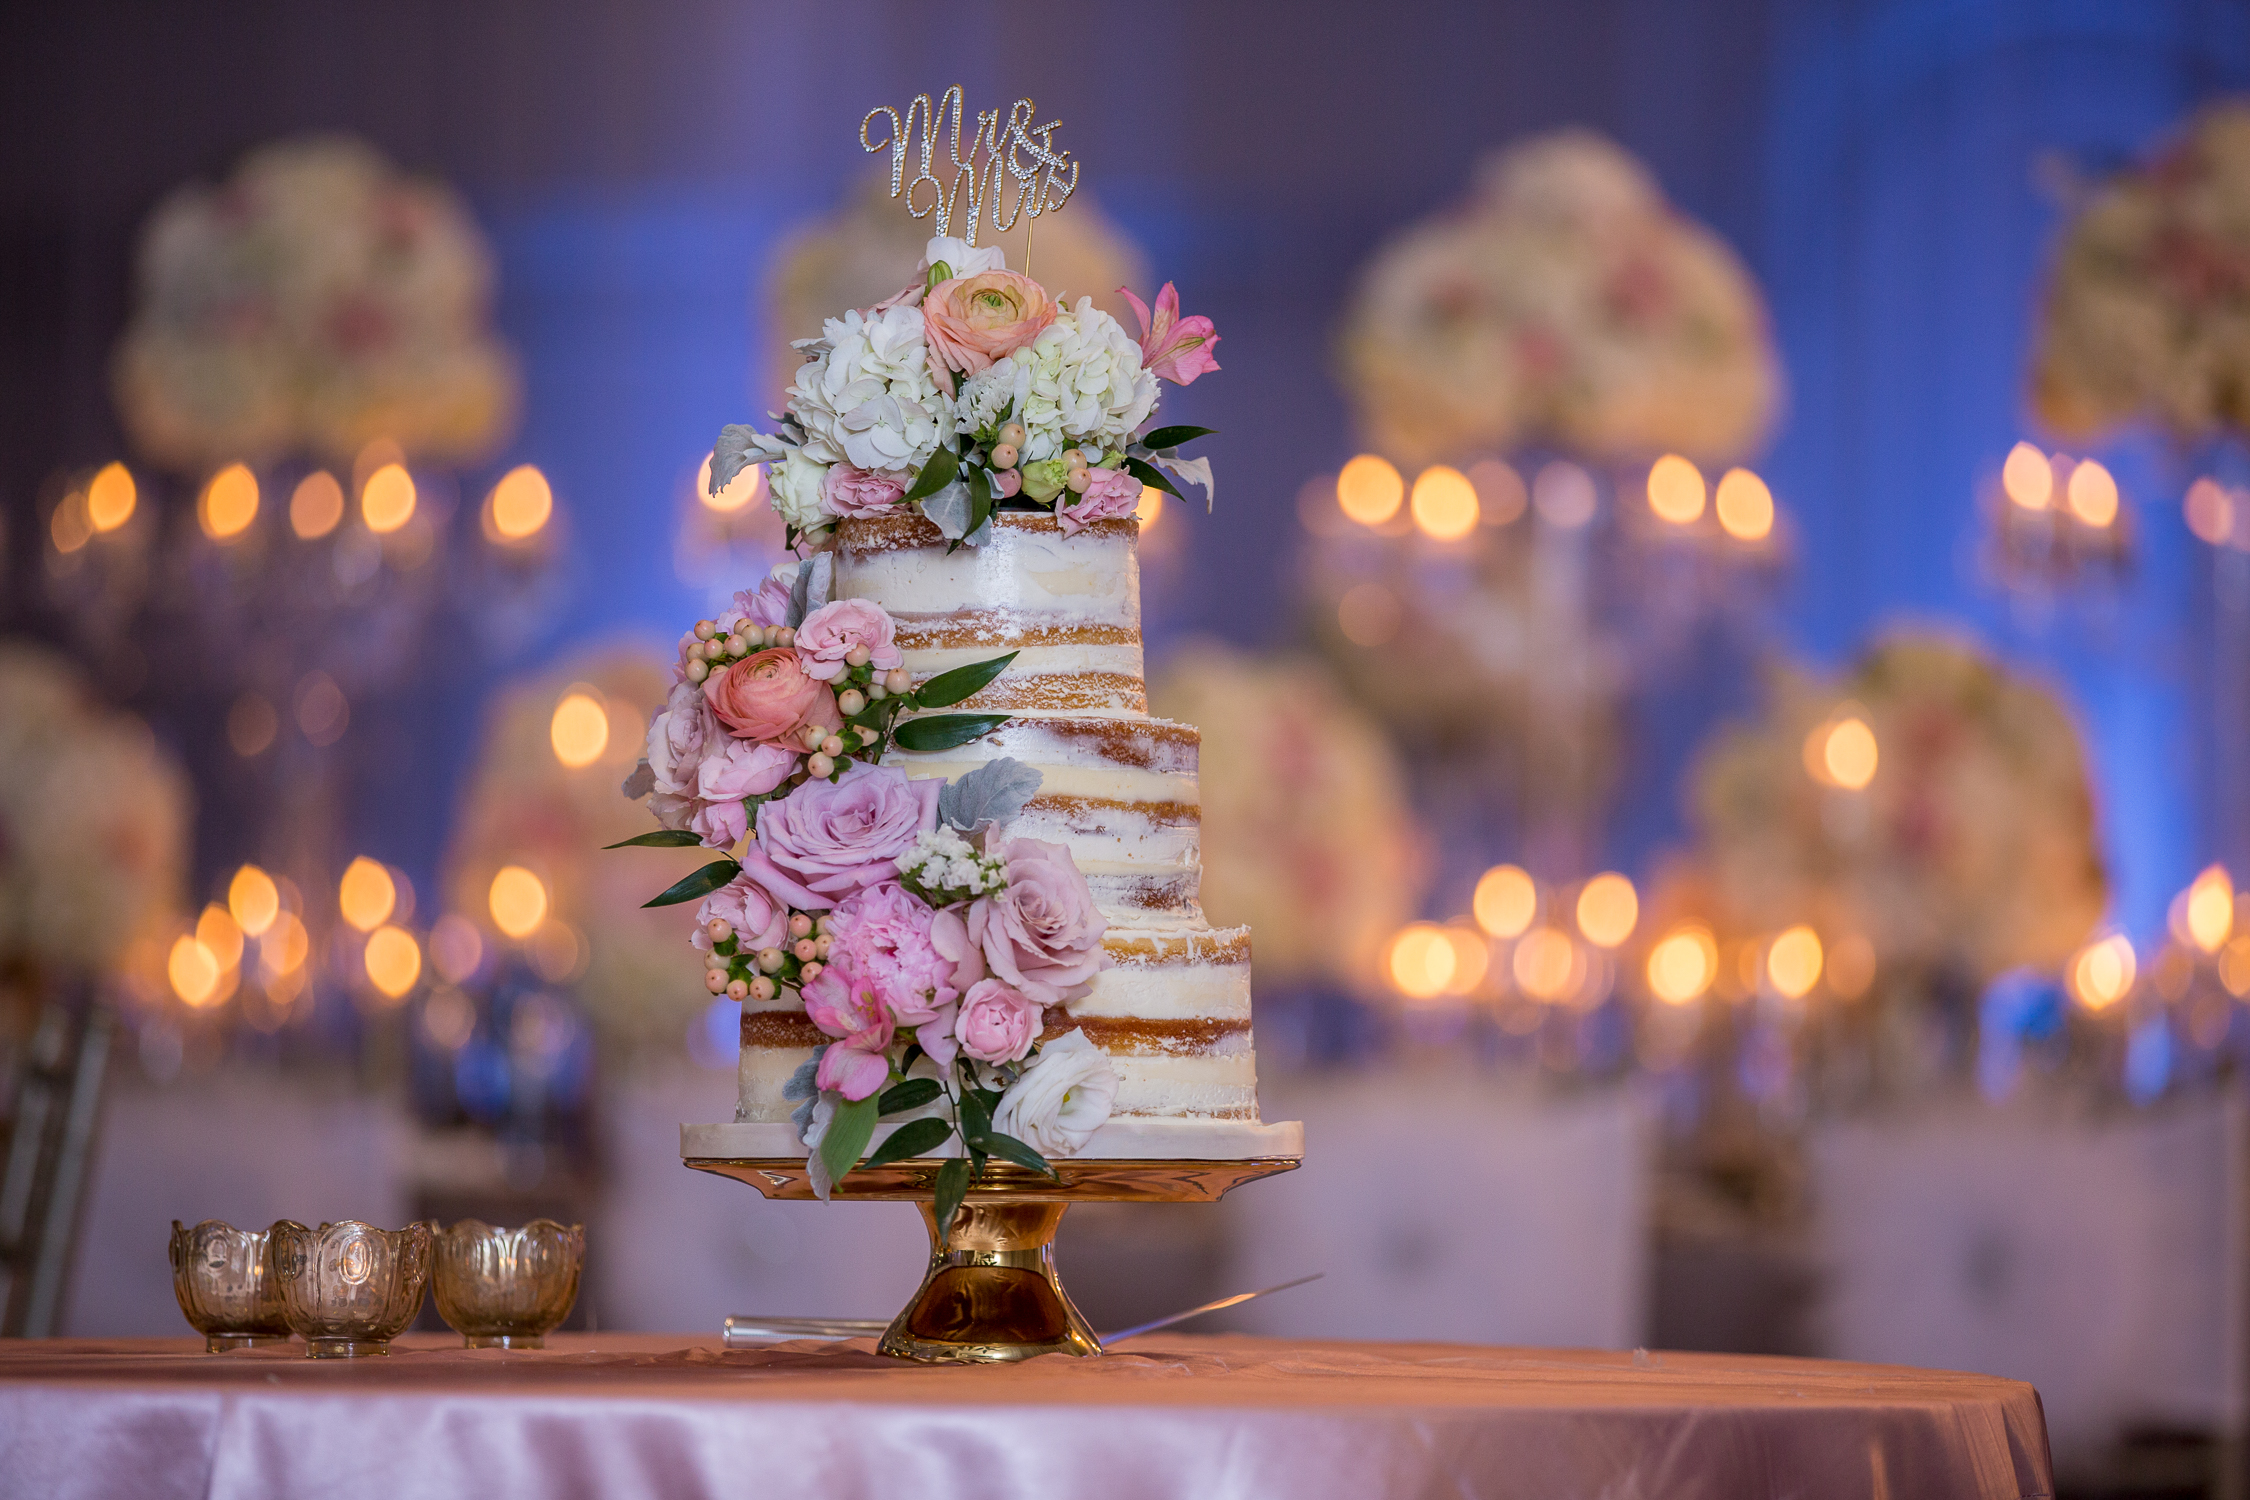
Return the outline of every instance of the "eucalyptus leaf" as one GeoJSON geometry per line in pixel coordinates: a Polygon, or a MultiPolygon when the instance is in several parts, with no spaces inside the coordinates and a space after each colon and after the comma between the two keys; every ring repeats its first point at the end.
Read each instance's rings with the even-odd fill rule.
{"type": "Polygon", "coordinates": [[[1006,714],[958,714],[921,717],[909,720],[896,729],[892,740],[898,747],[906,751],[931,752],[954,748],[979,738],[1006,723],[1011,716],[1006,714]]]}
{"type": "Polygon", "coordinates": [[[741,867],[737,861],[729,858],[714,861],[683,878],[651,901],[644,903],[644,909],[684,903],[709,894],[727,884],[740,873],[741,867]]]}
{"type": "Polygon", "coordinates": [[[861,1166],[868,1168],[884,1165],[890,1162],[924,1156],[941,1146],[951,1137],[954,1129],[950,1121],[926,1116],[901,1125],[865,1159],[861,1166]]]}
{"type": "Polygon", "coordinates": [[[933,495],[955,481],[960,467],[958,458],[950,446],[940,445],[933,452],[905,494],[904,499],[908,502],[917,502],[933,495]]]}
{"type": "Polygon", "coordinates": [[[879,1113],[884,1116],[902,1113],[926,1105],[941,1096],[943,1091],[937,1080],[928,1078],[912,1078],[892,1086],[880,1096],[879,1113]]]}
{"type": "Polygon", "coordinates": [[[995,680],[1013,661],[1019,653],[1010,652],[1005,655],[951,669],[932,678],[915,691],[915,701],[923,709],[948,707],[966,700],[995,680]]]}
{"type": "Polygon", "coordinates": [[[819,1156],[832,1182],[841,1182],[865,1152],[878,1118],[875,1096],[871,1095],[860,1100],[840,1102],[819,1148],[819,1156]]]}
{"type": "Polygon", "coordinates": [[[949,540],[960,541],[972,528],[972,499],[968,486],[957,481],[949,483],[918,502],[922,513],[949,540]]]}
{"type": "Polygon", "coordinates": [[[764,457],[759,445],[760,433],[746,424],[729,424],[724,426],[714,447],[709,478],[709,493],[715,497],[746,467],[764,457]]]}
{"type": "Polygon", "coordinates": [[[972,1169],[968,1159],[956,1157],[947,1160],[938,1172],[935,1184],[935,1199],[932,1210],[936,1224],[940,1252],[948,1246],[952,1222],[958,1212],[970,1184],[972,1169]]]}
{"type": "Polygon", "coordinates": [[[1216,435],[1216,430],[1204,427],[1183,424],[1168,426],[1151,431],[1140,440],[1140,445],[1153,452],[1157,452],[1174,449],[1186,443],[1205,436],[1216,435]]]}
{"type": "Polygon", "coordinates": [[[972,836],[988,824],[1004,824],[1017,815],[1042,784],[1042,772],[1010,757],[1000,757],[981,766],[941,789],[937,808],[942,822],[972,836]]]}
{"type": "Polygon", "coordinates": [[[988,1129],[978,1141],[990,1154],[1059,1182],[1059,1174],[1043,1155],[1026,1143],[1004,1133],[988,1129]]]}
{"type": "Polygon", "coordinates": [[[629,847],[683,847],[696,845],[701,842],[699,836],[689,830],[659,829],[602,847],[607,850],[629,847]]]}
{"type": "Polygon", "coordinates": [[[1158,489],[1184,501],[1185,497],[1170,480],[1148,461],[1137,458],[1127,458],[1124,468],[1145,485],[1158,489]]]}

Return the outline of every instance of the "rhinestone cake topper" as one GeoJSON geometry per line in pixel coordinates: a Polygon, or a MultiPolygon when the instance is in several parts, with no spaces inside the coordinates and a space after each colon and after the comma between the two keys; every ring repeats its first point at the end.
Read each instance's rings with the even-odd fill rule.
{"type": "Polygon", "coordinates": [[[995,231],[1008,231],[1026,214],[1033,219],[1066,203],[1078,184],[1079,163],[1052,143],[1061,120],[1034,125],[1036,107],[1029,97],[1014,100],[1003,124],[1000,110],[978,111],[965,156],[962,147],[965,91],[956,83],[934,104],[926,92],[912,99],[903,114],[891,106],[877,106],[863,118],[858,139],[870,155],[888,148],[891,154],[890,195],[895,198],[904,192],[911,217],[921,219],[935,213],[938,236],[953,235],[956,211],[967,209],[958,237],[975,247],[981,219],[988,219],[995,231]],[[950,133],[947,155],[954,170],[948,183],[931,172],[939,129],[949,111],[950,133]],[[1017,184],[1013,206],[1003,215],[1003,169],[1017,184]],[[880,116],[889,120],[888,140],[870,140],[868,127],[880,116]],[[910,146],[918,146],[917,170],[910,180],[905,171],[910,146]],[[933,201],[917,206],[916,190],[926,183],[933,188],[933,201]]]}

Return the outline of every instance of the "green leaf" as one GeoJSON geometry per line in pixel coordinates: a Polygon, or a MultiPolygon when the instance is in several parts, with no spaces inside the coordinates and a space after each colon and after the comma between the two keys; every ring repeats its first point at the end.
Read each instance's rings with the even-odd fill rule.
{"type": "Polygon", "coordinates": [[[862,1156],[872,1135],[878,1117],[875,1096],[871,1095],[860,1100],[839,1103],[829,1128],[821,1140],[819,1154],[832,1182],[840,1183],[862,1156]]]}
{"type": "Polygon", "coordinates": [[[915,691],[917,704],[926,709],[947,707],[966,700],[996,679],[1013,661],[1019,653],[1011,652],[1002,656],[948,670],[932,678],[915,691]]]}
{"type": "Polygon", "coordinates": [[[1141,444],[1152,451],[1162,451],[1175,448],[1201,437],[1216,434],[1216,430],[1203,427],[1183,424],[1163,427],[1152,431],[1139,440],[1141,444]]]}
{"type": "Polygon", "coordinates": [[[1059,1182],[1059,1175],[1048,1161],[1031,1146],[1007,1134],[988,1129],[978,1143],[991,1154],[1059,1182]]]}
{"type": "Polygon", "coordinates": [[[953,1134],[952,1123],[942,1119],[926,1117],[907,1122],[899,1127],[864,1160],[862,1167],[873,1168],[895,1161],[925,1156],[943,1145],[953,1134]]]}
{"type": "Polygon", "coordinates": [[[963,1088],[960,1100],[960,1123],[964,1143],[974,1151],[982,1151],[991,1129],[990,1110],[978,1091],[972,1088],[963,1088]]]}
{"type": "Polygon", "coordinates": [[[912,503],[931,496],[955,480],[959,469],[959,460],[949,447],[939,446],[925,464],[904,496],[905,502],[912,503]]]}
{"type": "Polygon", "coordinates": [[[937,1174],[933,1212],[938,1229],[939,1248],[943,1252],[949,1240],[951,1224],[961,1205],[970,1184],[972,1169],[967,1158],[948,1158],[937,1174]]]}
{"type": "Polygon", "coordinates": [[[915,718],[899,726],[893,735],[894,743],[903,750],[925,752],[951,749],[979,738],[1006,723],[1013,716],[1006,714],[956,714],[915,718]]]}
{"type": "Polygon", "coordinates": [[[992,514],[996,503],[988,470],[980,468],[971,472],[968,484],[969,502],[968,521],[963,540],[975,536],[992,514]]]}
{"type": "Polygon", "coordinates": [[[1185,501],[1185,497],[1165,475],[1147,461],[1136,458],[1128,458],[1125,462],[1125,469],[1144,484],[1170,494],[1185,501]]]}
{"type": "Polygon", "coordinates": [[[927,1078],[907,1079],[889,1088],[880,1097],[879,1113],[884,1116],[902,1113],[926,1105],[942,1095],[942,1088],[936,1080],[927,1078]]]}
{"type": "Polygon", "coordinates": [[[697,845],[701,842],[699,836],[689,830],[659,829],[603,847],[608,850],[630,847],[681,847],[697,845]]]}
{"type": "Polygon", "coordinates": [[[684,903],[706,895],[727,884],[740,873],[741,867],[737,861],[729,858],[713,861],[685,877],[643,906],[649,908],[684,903]]]}

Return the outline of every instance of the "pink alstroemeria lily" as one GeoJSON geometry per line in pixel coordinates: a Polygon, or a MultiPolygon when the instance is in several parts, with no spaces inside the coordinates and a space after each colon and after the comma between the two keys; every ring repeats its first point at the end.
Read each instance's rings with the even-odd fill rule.
{"type": "Polygon", "coordinates": [[[1199,315],[1183,318],[1179,315],[1179,298],[1173,283],[1166,282],[1157,296],[1153,318],[1149,307],[1127,288],[1118,289],[1136,311],[1142,326],[1141,345],[1144,367],[1158,376],[1184,386],[1190,384],[1198,375],[1220,369],[1212,353],[1219,338],[1209,317],[1199,315]]]}

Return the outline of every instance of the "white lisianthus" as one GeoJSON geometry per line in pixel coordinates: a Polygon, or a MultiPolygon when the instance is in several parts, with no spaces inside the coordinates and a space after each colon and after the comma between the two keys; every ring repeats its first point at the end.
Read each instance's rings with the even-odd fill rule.
{"type": "Polygon", "coordinates": [[[845,461],[870,472],[910,475],[918,471],[941,442],[949,441],[953,431],[953,406],[938,390],[929,370],[922,313],[919,307],[897,306],[872,315],[853,310],[824,324],[824,338],[797,345],[813,355],[791,387],[789,407],[806,432],[805,453],[825,466],[845,461]]]}
{"type": "Polygon", "coordinates": [[[793,450],[784,459],[769,465],[768,479],[772,506],[785,523],[802,531],[810,531],[831,524],[833,518],[824,511],[821,504],[822,484],[829,466],[809,459],[802,450],[793,450]]]}
{"type": "Polygon", "coordinates": [[[1006,268],[1003,249],[996,246],[970,247],[963,237],[937,236],[928,240],[919,269],[926,276],[931,269],[941,263],[945,265],[953,278],[961,278],[1006,268]]]}
{"type": "Polygon", "coordinates": [[[1010,412],[1028,431],[1020,462],[1032,463],[1057,457],[1068,447],[1090,443],[1104,450],[1119,450],[1155,407],[1158,393],[1156,376],[1142,367],[1142,350],[1117,321],[1082,296],[1073,308],[1060,314],[1028,347],[1014,351],[966,381],[957,404],[961,425],[972,430],[996,427],[1010,412]]]}
{"type": "Polygon", "coordinates": [[[1015,1082],[1004,1094],[993,1115],[993,1128],[1028,1144],[1048,1158],[1071,1156],[1085,1145],[1110,1115],[1119,1081],[1106,1056],[1093,1046],[1080,1030],[1074,1030],[1044,1045],[1015,1082]]]}

